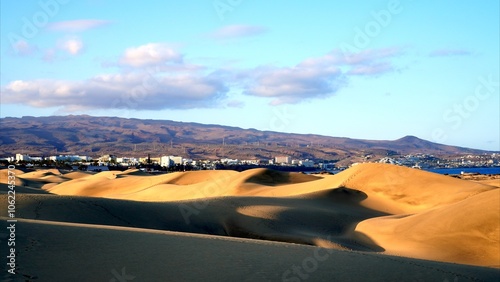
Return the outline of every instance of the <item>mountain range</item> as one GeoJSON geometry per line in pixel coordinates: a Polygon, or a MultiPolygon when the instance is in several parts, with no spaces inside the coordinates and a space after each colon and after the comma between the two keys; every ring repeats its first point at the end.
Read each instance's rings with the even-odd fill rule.
{"type": "Polygon", "coordinates": [[[431,142],[410,135],[396,140],[366,140],[308,134],[293,134],[225,126],[162,120],[110,117],[96,117],[85,115],[64,116],[34,117],[28,116],[17,118],[8,117],[0,119],[2,133],[0,137],[0,155],[9,156],[15,153],[36,155],[73,154],[96,156],[107,154],[135,157],[168,155],[179,155],[195,159],[237,158],[242,159],[269,159],[279,156],[290,156],[294,158],[331,160],[350,163],[361,160],[367,156],[378,157],[419,153],[441,156],[468,154],[482,154],[488,151],[445,145],[431,142]]]}

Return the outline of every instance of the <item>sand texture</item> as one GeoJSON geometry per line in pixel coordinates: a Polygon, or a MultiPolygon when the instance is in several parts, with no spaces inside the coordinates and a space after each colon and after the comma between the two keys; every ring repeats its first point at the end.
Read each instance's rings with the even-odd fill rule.
{"type": "MultiPolygon", "coordinates": [[[[386,164],[360,164],[335,175],[311,175],[255,169],[242,172],[228,171],[201,171],[151,175],[136,170],[91,173],[44,170],[25,173],[16,170],[16,248],[18,260],[18,274],[0,276],[3,281],[341,281],[498,281],[500,272],[500,188],[487,181],[477,182],[386,164]]],[[[7,253],[5,241],[8,237],[6,208],[1,208],[2,223],[0,234],[2,254],[7,253]]],[[[0,202],[7,203],[7,172],[3,169],[0,173],[0,202]]]]}

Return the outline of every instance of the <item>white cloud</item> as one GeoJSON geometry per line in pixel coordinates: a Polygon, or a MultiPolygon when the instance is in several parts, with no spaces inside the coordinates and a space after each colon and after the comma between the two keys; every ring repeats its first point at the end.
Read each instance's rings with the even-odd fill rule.
{"type": "Polygon", "coordinates": [[[287,68],[275,68],[271,67],[255,69],[251,74],[252,77],[251,82],[246,88],[244,93],[249,95],[275,98],[271,104],[295,103],[307,99],[327,96],[336,92],[343,80],[340,69],[333,66],[324,66],[318,65],[306,67],[298,66],[287,68]]]}
{"type": "Polygon", "coordinates": [[[120,64],[135,67],[141,67],[164,64],[167,63],[178,63],[182,62],[182,56],[173,49],[168,46],[168,45],[160,43],[148,43],[150,44],[143,45],[136,47],[129,48],[125,51],[120,60],[120,64]]]}
{"type": "MultiPolygon", "coordinates": [[[[371,64],[376,61],[380,61],[380,60],[399,56],[403,53],[403,49],[398,47],[392,47],[394,48],[370,49],[364,50],[360,52],[356,53],[345,53],[343,54],[345,58],[345,63],[350,65],[367,64],[371,64]]],[[[341,52],[336,50],[333,52],[341,52]]]]}
{"type": "Polygon", "coordinates": [[[217,77],[188,75],[171,76],[140,73],[102,75],[83,81],[46,80],[14,81],[2,89],[2,102],[10,104],[24,104],[39,108],[48,107],[61,107],[67,111],[90,109],[124,109],[151,110],[189,108],[198,108],[213,107],[217,101],[226,95],[227,88],[217,77]]]}
{"type": "MultiPolygon", "coordinates": [[[[323,56],[305,59],[294,66],[287,67],[265,66],[244,70],[221,68],[210,71],[207,66],[193,65],[185,63],[182,55],[167,45],[160,43],[151,43],[126,49],[117,63],[122,67],[122,73],[101,75],[83,81],[44,80],[15,81],[2,88],[2,102],[7,103],[17,103],[26,104],[36,107],[61,107],[67,111],[78,109],[118,109],[123,108],[143,110],[175,109],[184,108],[202,108],[218,106],[237,107],[244,106],[237,100],[225,101],[229,86],[241,89],[243,94],[271,99],[271,104],[276,105],[330,97],[347,85],[349,78],[355,75],[376,76],[395,70],[390,60],[402,53],[400,48],[392,48],[367,50],[359,53],[347,54],[334,50],[323,56]]],[[[84,46],[80,39],[74,38],[65,41],[58,47],[72,54],[79,54],[84,46]]],[[[45,54],[46,60],[53,60],[57,53],[55,48],[45,54]]]]}
{"type": "Polygon", "coordinates": [[[295,103],[306,100],[331,96],[347,84],[348,78],[353,75],[375,76],[394,70],[393,65],[386,60],[401,54],[400,48],[389,48],[387,49],[378,49],[368,50],[358,53],[343,54],[340,50],[335,50],[323,56],[314,58],[309,58],[292,67],[262,67],[244,72],[246,79],[244,86],[244,94],[255,96],[275,98],[270,103],[274,105],[289,103],[295,103]]]}
{"type": "Polygon", "coordinates": [[[58,44],[59,49],[63,50],[67,52],[72,55],[76,55],[80,53],[82,50],[84,46],[83,47],[83,42],[78,38],[71,38],[63,41],[58,44]]]}
{"type": "Polygon", "coordinates": [[[394,47],[395,48],[372,49],[364,50],[360,52],[356,53],[349,53],[343,52],[339,49],[335,49],[323,56],[314,58],[309,58],[303,61],[300,65],[316,64],[320,63],[324,64],[343,65],[349,66],[374,64],[374,62],[398,56],[402,54],[403,52],[402,48],[394,47]]]}

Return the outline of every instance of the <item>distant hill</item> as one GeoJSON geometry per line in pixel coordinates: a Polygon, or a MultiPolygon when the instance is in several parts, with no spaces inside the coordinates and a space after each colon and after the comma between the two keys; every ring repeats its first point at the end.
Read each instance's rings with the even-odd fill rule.
{"type": "Polygon", "coordinates": [[[1,118],[0,155],[10,155],[17,152],[35,155],[47,155],[67,153],[97,156],[104,154],[112,154],[132,156],[144,156],[149,153],[153,156],[172,154],[198,159],[212,159],[226,157],[244,159],[269,159],[276,156],[287,155],[296,158],[303,158],[355,162],[367,155],[378,157],[399,154],[422,153],[438,155],[479,154],[485,151],[445,145],[433,143],[410,135],[393,141],[365,140],[306,134],[292,134],[207,124],[178,122],[166,120],[148,120],[111,117],[94,117],[86,115],[70,115],[66,116],[8,118],[1,118]]]}

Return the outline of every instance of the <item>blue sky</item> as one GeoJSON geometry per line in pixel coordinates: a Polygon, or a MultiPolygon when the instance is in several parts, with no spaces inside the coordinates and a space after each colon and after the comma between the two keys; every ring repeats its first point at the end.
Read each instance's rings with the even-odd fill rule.
{"type": "Polygon", "coordinates": [[[490,150],[500,150],[499,52],[499,1],[306,1],[224,0],[168,1],[42,0],[38,1],[1,1],[0,53],[1,117],[40,116],[78,114],[184,121],[226,125],[266,130],[368,139],[391,140],[410,135],[440,143],[490,150]]]}

